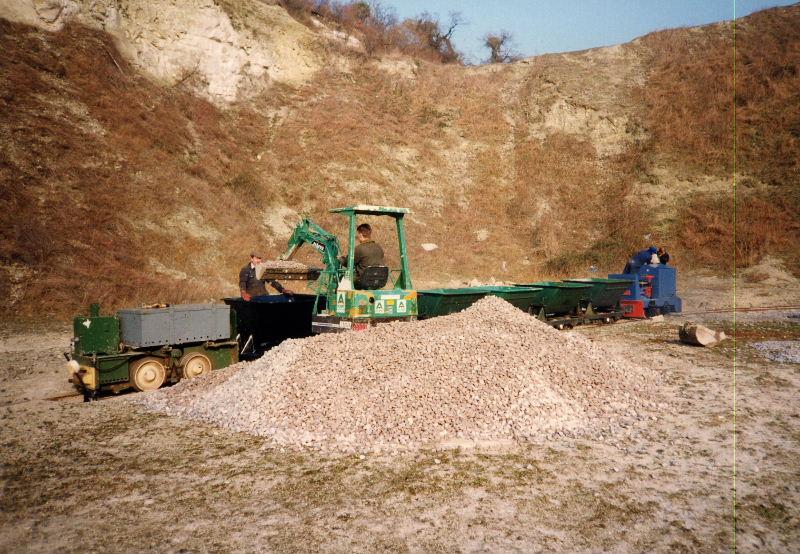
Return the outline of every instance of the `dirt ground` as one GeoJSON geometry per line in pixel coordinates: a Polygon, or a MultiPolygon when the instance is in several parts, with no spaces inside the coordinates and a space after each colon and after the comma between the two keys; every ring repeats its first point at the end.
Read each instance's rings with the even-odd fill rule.
{"type": "MultiPolygon", "coordinates": [[[[577,330],[662,372],[678,408],[648,421],[634,439],[561,439],[500,451],[431,451],[393,456],[332,456],[276,449],[261,439],[143,412],[129,402],[130,394],[84,404],[79,396],[54,401],[47,398],[70,392],[62,365],[71,334],[68,326],[25,327],[3,323],[0,330],[0,552],[207,551],[479,551],[570,552],[731,551],[797,552],[800,534],[800,365],[770,362],[750,345],[761,340],[800,340],[800,309],[737,313],[737,338],[710,349],[690,347],[677,342],[677,325],[690,318],[732,332],[732,313],[696,314],[729,306],[733,301],[732,281],[699,274],[682,283],[685,315],[658,322],[626,322],[577,330]],[[736,447],[734,451],[734,400],[736,408],[736,447]]],[[[800,305],[800,289],[795,282],[782,286],[740,283],[736,293],[739,306],[800,305]]]]}

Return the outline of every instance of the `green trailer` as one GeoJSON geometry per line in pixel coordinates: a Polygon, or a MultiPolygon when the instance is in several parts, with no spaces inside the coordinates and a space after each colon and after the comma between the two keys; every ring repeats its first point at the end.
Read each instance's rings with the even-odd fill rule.
{"type": "Polygon", "coordinates": [[[476,289],[486,291],[488,296],[496,296],[505,300],[526,312],[531,312],[533,306],[537,306],[541,305],[544,294],[544,289],[535,287],[509,286],[492,285],[488,286],[475,287],[476,289]]]}
{"type": "Polygon", "coordinates": [[[605,312],[618,311],[621,298],[630,287],[632,283],[628,280],[599,278],[584,278],[580,279],[567,279],[563,282],[570,283],[575,283],[589,286],[587,304],[585,308],[587,312],[605,312]]]}
{"type": "Polygon", "coordinates": [[[235,315],[228,306],[211,304],[167,306],[118,311],[114,316],[101,316],[99,305],[93,303],[88,316],[76,316],[73,321],[73,337],[70,350],[66,355],[70,381],[82,391],[86,400],[93,398],[100,391],[119,392],[130,387],[139,391],[156,390],[166,383],[173,383],[185,378],[193,378],[238,362],[239,347],[236,337],[235,315]]]}
{"type": "Polygon", "coordinates": [[[420,319],[446,315],[464,310],[487,295],[488,291],[478,288],[438,288],[417,291],[418,299],[418,310],[420,319]]]}
{"type": "Polygon", "coordinates": [[[577,316],[580,310],[581,302],[584,298],[588,298],[588,294],[591,287],[586,284],[547,281],[519,284],[514,286],[529,288],[536,288],[540,289],[538,305],[534,304],[533,312],[550,319],[555,316],[577,316]]]}

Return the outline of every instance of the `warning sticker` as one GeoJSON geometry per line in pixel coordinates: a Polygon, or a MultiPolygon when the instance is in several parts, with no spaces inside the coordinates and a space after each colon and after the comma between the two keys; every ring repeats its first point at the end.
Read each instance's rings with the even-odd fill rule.
{"type": "Polygon", "coordinates": [[[375,313],[378,314],[383,314],[385,311],[384,305],[384,301],[382,300],[376,300],[375,305],[375,313]]]}
{"type": "Polygon", "coordinates": [[[336,308],[337,312],[344,312],[346,307],[345,302],[345,294],[341,292],[337,294],[337,306],[336,308]]]}
{"type": "Polygon", "coordinates": [[[402,313],[406,312],[406,301],[405,299],[401,299],[397,301],[397,312],[402,313]]]}

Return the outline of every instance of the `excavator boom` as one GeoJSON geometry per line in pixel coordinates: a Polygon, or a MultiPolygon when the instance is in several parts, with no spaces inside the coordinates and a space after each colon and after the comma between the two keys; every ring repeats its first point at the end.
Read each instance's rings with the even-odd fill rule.
{"type": "Polygon", "coordinates": [[[308,218],[304,218],[295,228],[288,242],[287,250],[280,256],[280,260],[290,260],[300,247],[307,244],[320,253],[323,259],[324,268],[314,286],[316,292],[323,295],[327,298],[334,298],[338,283],[341,270],[341,265],[339,259],[340,247],[338,238],[318,225],[308,218]]]}

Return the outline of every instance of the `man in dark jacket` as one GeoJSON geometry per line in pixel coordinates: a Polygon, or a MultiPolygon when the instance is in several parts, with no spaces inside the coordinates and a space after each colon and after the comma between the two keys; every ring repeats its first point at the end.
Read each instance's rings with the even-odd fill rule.
{"type": "MultiPolygon", "coordinates": [[[[356,289],[361,289],[365,288],[361,282],[361,277],[365,269],[369,267],[384,265],[384,253],[381,246],[372,240],[372,230],[369,224],[364,223],[359,225],[356,230],[356,239],[357,243],[354,253],[354,285],[356,289]]],[[[348,259],[343,255],[340,259],[341,263],[346,264],[348,259]]]]}
{"type": "Polygon", "coordinates": [[[626,265],[623,271],[626,274],[637,273],[640,267],[649,264],[652,259],[652,256],[657,253],[657,249],[654,245],[649,248],[638,252],[632,255],[631,258],[626,265]]]}
{"type": "MultiPolygon", "coordinates": [[[[268,294],[266,287],[265,281],[257,279],[256,274],[256,265],[262,262],[262,258],[259,253],[252,251],[250,257],[250,262],[240,270],[239,279],[239,285],[241,296],[245,301],[249,301],[254,297],[268,294]]],[[[277,280],[270,280],[268,281],[280,294],[289,293],[277,280]]]]}

